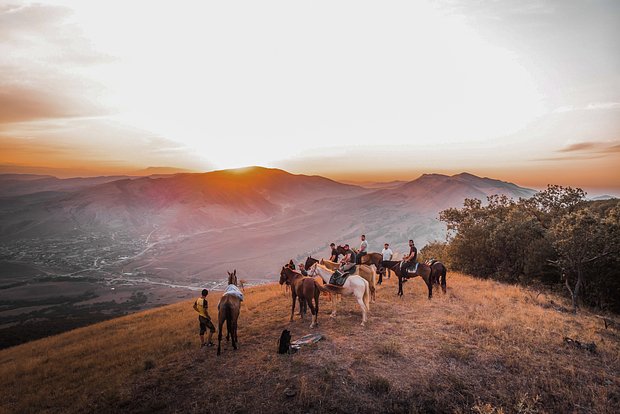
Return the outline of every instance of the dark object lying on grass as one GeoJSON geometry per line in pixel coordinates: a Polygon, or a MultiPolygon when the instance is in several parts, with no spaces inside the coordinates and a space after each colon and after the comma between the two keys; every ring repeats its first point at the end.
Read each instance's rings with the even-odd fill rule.
{"type": "Polygon", "coordinates": [[[564,337],[564,342],[568,345],[572,346],[578,349],[581,349],[586,350],[592,353],[596,353],[596,345],[594,342],[590,343],[582,343],[579,341],[572,339],[568,337],[564,337]]]}
{"type": "Polygon", "coordinates": [[[281,334],[280,338],[278,342],[278,353],[281,354],[285,354],[290,352],[291,342],[291,335],[289,330],[285,329],[284,329],[281,334]]]}

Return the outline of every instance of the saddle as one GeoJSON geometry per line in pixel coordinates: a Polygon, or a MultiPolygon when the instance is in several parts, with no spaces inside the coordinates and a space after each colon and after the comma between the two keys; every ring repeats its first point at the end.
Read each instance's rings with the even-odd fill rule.
{"type": "Polygon", "coordinates": [[[339,286],[343,286],[349,276],[355,272],[356,268],[356,266],[355,266],[343,273],[339,270],[335,271],[330,278],[329,283],[330,284],[339,286]]]}
{"type": "Polygon", "coordinates": [[[403,270],[404,269],[406,274],[409,275],[416,275],[417,273],[418,268],[419,264],[417,261],[415,264],[415,266],[413,266],[403,261],[402,263],[401,261],[401,270],[403,270]]]}
{"type": "Polygon", "coordinates": [[[439,261],[435,259],[430,259],[426,261],[426,263],[427,265],[432,266],[439,261]]]}

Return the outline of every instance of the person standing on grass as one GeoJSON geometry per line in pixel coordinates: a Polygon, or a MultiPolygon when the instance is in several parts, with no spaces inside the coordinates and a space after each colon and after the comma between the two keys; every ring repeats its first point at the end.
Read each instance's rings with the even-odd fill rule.
{"type": "Polygon", "coordinates": [[[193,306],[194,310],[200,315],[198,317],[200,329],[199,333],[201,343],[200,348],[206,346],[210,347],[214,345],[212,341],[212,336],[215,331],[215,327],[212,323],[208,313],[208,303],[206,299],[208,293],[208,289],[203,289],[201,293],[201,297],[196,300],[193,306]],[[207,340],[205,344],[204,334],[208,328],[209,332],[207,340]]]}
{"type": "Polygon", "coordinates": [[[382,259],[384,262],[387,261],[391,261],[393,256],[393,252],[390,248],[388,243],[386,243],[384,244],[384,248],[382,251],[382,259]]]}

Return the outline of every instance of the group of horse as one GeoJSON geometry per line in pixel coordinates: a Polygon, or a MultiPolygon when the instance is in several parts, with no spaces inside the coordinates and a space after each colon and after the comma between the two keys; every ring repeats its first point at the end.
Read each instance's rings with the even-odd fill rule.
{"type": "MultiPolygon", "coordinates": [[[[370,301],[375,302],[376,298],[376,285],[383,283],[384,276],[390,277],[390,271],[398,277],[398,296],[403,297],[403,283],[410,278],[420,276],[426,284],[428,289],[428,299],[432,298],[433,285],[441,286],[442,291],[446,294],[446,280],[447,270],[443,263],[436,261],[418,264],[414,273],[407,271],[408,264],[402,261],[384,261],[381,253],[369,253],[362,256],[355,268],[354,272],[349,275],[342,286],[328,284],[334,271],[339,268],[341,264],[324,259],[307,258],[304,266],[307,276],[296,270],[294,262],[291,260],[281,268],[279,284],[285,284],[291,288],[292,303],[290,321],[293,321],[297,299],[299,303],[302,320],[309,306],[312,315],[311,328],[318,324],[319,300],[321,292],[329,294],[332,298],[333,306],[332,317],[336,316],[338,300],[332,296],[351,295],[355,297],[362,311],[362,327],[367,322],[367,314],[370,310],[370,301]]],[[[344,253],[343,246],[338,246],[339,253],[344,253]]]]}
{"type": "MultiPolygon", "coordinates": [[[[318,326],[319,299],[322,293],[328,294],[331,298],[333,305],[332,317],[336,316],[339,297],[343,295],[355,296],[362,312],[362,327],[367,321],[367,315],[370,310],[370,302],[376,302],[376,284],[382,284],[384,276],[390,277],[390,271],[398,277],[398,296],[403,297],[403,283],[410,278],[420,276],[428,286],[428,299],[432,298],[433,285],[441,286],[443,292],[446,293],[446,281],[447,269],[439,260],[431,263],[419,263],[415,273],[408,273],[406,264],[402,261],[384,261],[381,253],[369,253],[362,256],[353,273],[348,276],[342,286],[328,284],[334,271],[340,268],[340,264],[324,259],[307,258],[304,266],[307,271],[307,276],[297,270],[292,260],[283,266],[280,273],[280,285],[285,284],[290,287],[292,299],[290,321],[293,321],[297,300],[299,303],[300,313],[303,320],[309,306],[312,317],[310,328],[318,326]]],[[[232,347],[237,350],[237,320],[239,316],[241,305],[241,299],[233,295],[223,295],[218,304],[218,341],[217,356],[221,353],[222,330],[225,322],[227,327],[227,340],[232,340],[232,347]]],[[[228,272],[228,284],[238,286],[236,271],[228,272]]],[[[338,246],[339,251],[345,252],[343,247],[338,246]]]]}

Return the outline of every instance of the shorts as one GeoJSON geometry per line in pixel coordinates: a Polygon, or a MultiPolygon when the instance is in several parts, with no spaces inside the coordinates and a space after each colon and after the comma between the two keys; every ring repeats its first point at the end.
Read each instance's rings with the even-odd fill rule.
{"type": "Polygon", "coordinates": [[[198,317],[200,328],[200,335],[204,335],[205,331],[206,332],[207,328],[209,329],[211,333],[215,333],[215,328],[210,319],[202,316],[198,317]]]}

